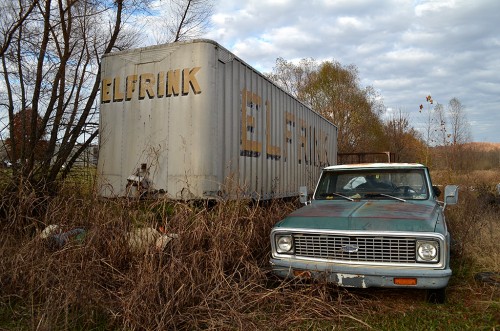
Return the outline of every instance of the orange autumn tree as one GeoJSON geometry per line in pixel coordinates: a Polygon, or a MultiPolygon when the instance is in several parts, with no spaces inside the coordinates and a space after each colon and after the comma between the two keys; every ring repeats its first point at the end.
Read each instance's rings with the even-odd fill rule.
{"type": "Polygon", "coordinates": [[[48,141],[44,139],[45,135],[42,124],[42,118],[30,108],[26,108],[14,114],[12,122],[12,127],[11,136],[6,141],[7,149],[9,158],[13,163],[15,165],[22,165],[27,158],[28,154],[33,153],[36,161],[42,161],[45,156],[48,144],[48,141]],[[43,132],[38,132],[40,130],[43,132]]]}
{"type": "MultiPolygon", "coordinates": [[[[14,184],[11,191],[22,189],[25,183],[29,183],[34,191],[41,194],[56,193],[61,184],[85,153],[97,143],[99,132],[99,96],[101,83],[100,68],[102,56],[113,51],[131,49],[141,44],[141,27],[137,25],[138,14],[158,7],[154,0],[120,0],[106,1],[84,0],[18,0],[2,2],[0,20],[0,112],[10,121],[2,134],[8,131],[10,157],[12,161],[20,160],[18,164],[10,174],[14,184]]],[[[163,11],[169,20],[168,29],[160,29],[164,35],[171,31],[176,31],[171,40],[182,40],[201,34],[204,20],[208,18],[212,0],[175,0],[163,11]]]]}
{"type": "Polygon", "coordinates": [[[373,87],[361,87],[357,68],[353,65],[345,66],[336,61],[326,61],[319,63],[312,59],[303,59],[297,64],[278,58],[272,72],[267,77],[288,92],[338,126],[338,149],[340,153],[371,151],[385,150],[384,144],[385,140],[383,123],[381,117],[385,107],[378,97],[377,93],[373,87]]]}

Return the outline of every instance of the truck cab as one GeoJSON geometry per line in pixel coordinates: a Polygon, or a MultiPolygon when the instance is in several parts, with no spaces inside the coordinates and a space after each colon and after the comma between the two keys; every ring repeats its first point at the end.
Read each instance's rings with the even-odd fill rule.
{"type": "Polygon", "coordinates": [[[445,205],[458,203],[458,186],[450,185],[445,188],[444,202],[438,201],[439,189],[432,184],[428,168],[421,164],[405,163],[372,163],[368,164],[338,165],[324,168],[311,200],[305,201],[307,205],[292,213],[275,225],[271,232],[271,264],[274,274],[284,278],[295,277],[317,279],[322,279],[340,286],[363,288],[373,287],[416,288],[429,290],[429,301],[443,302],[445,298],[445,289],[452,274],[450,267],[450,237],[444,215],[445,205]]]}

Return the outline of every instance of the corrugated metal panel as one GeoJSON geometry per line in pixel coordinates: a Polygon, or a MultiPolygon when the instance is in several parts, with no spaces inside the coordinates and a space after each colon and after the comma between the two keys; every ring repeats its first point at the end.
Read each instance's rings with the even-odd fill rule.
{"type": "Polygon", "coordinates": [[[312,190],[323,166],[335,164],[337,131],[335,126],[274,85],[252,68],[216,43],[209,41],[196,41],[152,47],[113,54],[104,57],[102,69],[103,91],[100,122],[101,131],[101,147],[98,167],[102,196],[122,196],[127,194],[127,178],[144,164],[154,188],[164,190],[171,198],[206,198],[217,195],[232,197],[242,195],[265,199],[296,195],[299,186],[306,185],[312,190]]]}

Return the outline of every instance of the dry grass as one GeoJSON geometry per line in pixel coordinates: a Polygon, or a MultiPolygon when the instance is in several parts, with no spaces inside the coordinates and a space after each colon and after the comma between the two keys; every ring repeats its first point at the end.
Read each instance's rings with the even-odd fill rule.
{"type": "Polygon", "coordinates": [[[500,170],[485,170],[460,173],[456,172],[439,172],[434,180],[438,177],[441,183],[459,183],[459,204],[455,206],[450,206],[448,210],[448,221],[452,235],[455,239],[456,250],[460,257],[461,265],[465,263],[464,258],[474,262],[468,265],[473,265],[474,271],[493,271],[500,272],[500,196],[496,190],[496,185],[500,183],[500,170]]]}
{"type": "Polygon", "coordinates": [[[223,202],[213,206],[154,201],[98,200],[95,196],[66,193],[55,198],[38,198],[28,193],[18,198],[4,196],[1,204],[0,277],[0,328],[27,330],[109,329],[122,330],[197,330],[206,329],[229,330],[314,330],[351,329],[358,330],[379,329],[398,330],[419,325],[419,329],[448,329],[450,321],[458,323],[457,330],[472,325],[487,329],[500,325],[498,290],[475,282],[473,276],[477,271],[499,271],[500,233],[498,208],[482,204],[477,187],[487,186],[499,173],[484,174],[434,174],[445,185],[449,179],[462,185],[459,205],[449,207],[447,213],[451,231],[458,244],[454,248],[454,277],[449,291],[450,303],[439,309],[424,303],[425,294],[420,291],[397,291],[380,289],[348,290],[325,284],[282,281],[274,278],[269,271],[269,233],[273,225],[298,206],[295,202],[277,201],[263,205],[241,201],[223,202]],[[162,253],[152,247],[141,253],[131,250],[127,244],[129,230],[137,226],[165,227],[166,232],[179,234],[162,253]],[[65,229],[86,228],[86,238],[82,241],[73,240],[58,250],[50,246],[36,234],[48,224],[59,224],[65,229]]]}
{"type": "Polygon", "coordinates": [[[467,144],[466,143],[466,147],[484,152],[495,151],[496,151],[500,150],[500,143],[480,142],[472,142],[467,144]]]}
{"type": "Polygon", "coordinates": [[[248,329],[287,329],[319,321],[330,322],[334,325],[345,323],[365,326],[355,318],[356,311],[363,308],[363,300],[344,290],[337,290],[326,284],[306,284],[278,281],[268,273],[269,235],[272,225],[297,206],[291,203],[274,203],[264,206],[241,201],[221,203],[213,207],[182,204],[165,207],[165,201],[131,203],[121,200],[112,201],[84,200],[65,196],[50,200],[37,224],[59,224],[65,229],[84,227],[87,231],[84,242],[73,241],[58,250],[52,248],[32,232],[12,231],[13,225],[3,227],[8,235],[2,237],[0,249],[0,300],[5,318],[18,321],[10,327],[23,329],[42,330],[89,328],[143,330],[248,329]],[[128,230],[138,224],[156,227],[163,224],[169,233],[175,233],[180,236],[169,243],[165,251],[157,252],[153,247],[142,253],[131,251],[126,242],[128,230]],[[144,219],[138,216],[137,210],[143,211],[144,219]]]}

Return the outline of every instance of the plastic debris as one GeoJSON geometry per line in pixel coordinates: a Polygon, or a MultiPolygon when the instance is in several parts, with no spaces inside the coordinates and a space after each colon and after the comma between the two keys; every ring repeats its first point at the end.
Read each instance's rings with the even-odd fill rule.
{"type": "Polygon", "coordinates": [[[500,287],[500,273],[496,272],[479,272],[481,273],[477,273],[474,277],[476,281],[495,286],[500,287]]]}
{"type": "Polygon", "coordinates": [[[168,244],[171,240],[180,237],[176,234],[170,233],[163,233],[155,229],[148,227],[144,228],[136,228],[129,232],[128,237],[128,243],[131,250],[135,252],[145,252],[154,247],[159,252],[163,251],[168,244]]]}
{"type": "Polygon", "coordinates": [[[161,232],[149,227],[144,228],[134,228],[128,235],[128,243],[131,250],[137,252],[143,252],[147,251],[149,247],[153,246],[158,238],[161,236],[161,232]]]}
{"type": "Polygon", "coordinates": [[[58,249],[62,248],[65,244],[71,240],[83,241],[86,233],[85,229],[81,228],[75,228],[68,231],[62,231],[60,225],[48,225],[40,234],[40,238],[44,239],[47,243],[50,248],[54,249],[58,249]]]}
{"type": "Polygon", "coordinates": [[[128,243],[131,250],[135,252],[145,252],[149,249],[154,247],[158,251],[163,251],[170,241],[175,238],[179,238],[177,234],[166,234],[159,231],[155,229],[150,227],[144,228],[136,228],[131,231],[128,235],[128,243]]]}
{"type": "Polygon", "coordinates": [[[58,225],[52,224],[54,225],[49,225],[39,234],[40,238],[45,239],[52,235],[60,232],[60,226],[58,225]]]}
{"type": "Polygon", "coordinates": [[[162,234],[156,241],[156,250],[160,252],[164,250],[167,246],[169,242],[173,239],[177,239],[179,235],[175,234],[162,234]]]}

